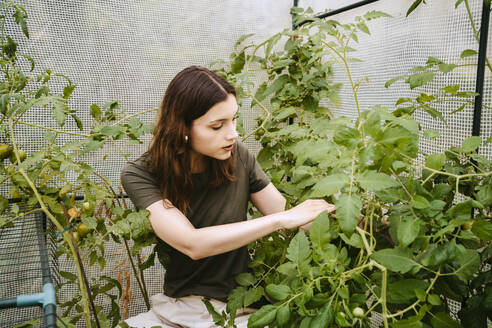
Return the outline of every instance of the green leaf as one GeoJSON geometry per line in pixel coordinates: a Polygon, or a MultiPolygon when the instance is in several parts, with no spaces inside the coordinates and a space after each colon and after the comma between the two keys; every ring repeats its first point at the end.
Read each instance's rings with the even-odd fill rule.
{"type": "Polygon", "coordinates": [[[364,22],[359,22],[361,23],[357,23],[356,25],[358,29],[367,34],[370,35],[370,32],[367,26],[364,22]]]}
{"type": "Polygon", "coordinates": [[[457,0],[455,4],[455,9],[461,4],[464,0],[457,0]]]}
{"type": "Polygon", "coordinates": [[[432,154],[426,157],[426,166],[433,169],[438,170],[440,170],[442,166],[443,166],[446,160],[446,156],[443,154],[432,154]]]}
{"type": "Polygon", "coordinates": [[[244,41],[248,38],[255,35],[254,33],[249,33],[251,34],[245,34],[239,37],[240,38],[236,41],[235,46],[238,46],[244,41]]]}
{"type": "Polygon", "coordinates": [[[257,159],[262,168],[265,170],[271,167],[273,167],[272,166],[274,162],[274,158],[273,154],[269,148],[262,148],[258,154],[257,159]]]}
{"type": "Polygon", "coordinates": [[[408,303],[417,297],[415,292],[418,290],[422,290],[428,289],[429,283],[423,280],[415,279],[403,279],[390,283],[388,286],[388,302],[395,304],[404,304],[408,303]]]}
{"type": "Polygon", "coordinates": [[[473,223],[472,228],[472,232],[479,238],[484,241],[491,241],[492,239],[492,225],[489,221],[483,220],[478,220],[473,223]]]}
{"type": "Polygon", "coordinates": [[[410,86],[411,89],[422,86],[432,81],[436,73],[432,72],[424,72],[422,73],[417,73],[412,75],[408,77],[406,81],[410,86]]]}
{"type": "Polygon", "coordinates": [[[312,189],[311,197],[325,197],[330,196],[337,193],[344,187],[349,183],[349,177],[344,174],[334,174],[323,178],[317,183],[316,183],[312,189]]]}
{"type": "Polygon", "coordinates": [[[485,207],[492,205],[492,185],[483,185],[478,188],[478,194],[477,192],[478,197],[478,201],[485,207]]]}
{"type": "Polygon", "coordinates": [[[483,139],[479,136],[470,136],[463,141],[461,148],[462,151],[466,153],[472,152],[476,150],[480,144],[482,140],[483,139]]]}
{"type": "Polygon", "coordinates": [[[478,54],[478,52],[472,49],[467,49],[462,52],[460,57],[463,58],[464,58],[478,54]]]}
{"type": "Polygon", "coordinates": [[[101,134],[106,136],[110,136],[114,138],[117,138],[124,133],[125,130],[124,127],[123,127],[119,125],[107,125],[109,126],[104,126],[100,131],[101,134]]]}
{"type": "Polygon", "coordinates": [[[330,225],[330,221],[328,215],[326,211],[324,211],[315,219],[309,231],[309,237],[312,243],[314,249],[324,249],[326,244],[328,244],[331,240],[330,225]]]}
{"type": "Polygon", "coordinates": [[[420,195],[413,196],[412,207],[419,209],[424,209],[429,207],[430,205],[427,199],[424,197],[420,195]]]}
{"type": "Polygon", "coordinates": [[[221,326],[225,323],[225,318],[218,313],[208,299],[202,298],[202,301],[205,305],[215,324],[221,326]]]}
{"type": "Polygon", "coordinates": [[[441,305],[441,300],[439,296],[439,295],[434,294],[430,294],[428,297],[428,302],[432,305],[438,306],[441,305]]]}
{"type": "Polygon", "coordinates": [[[247,327],[250,328],[261,328],[265,327],[269,324],[275,320],[276,316],[277,308],[273,305],[270,304],[263,306],[257,311],[251,315],[248,321],[247,327]]]}
{"type": "Polygon", "coordinates": [[[299,264],[306,261],[310,259],[311,254],[311,250],[308,239],[303,231],[299,231],[294,237],[289,244],[286,255],[287,258],[298,265],[300,268],[299,264]]]}
{"type": "Polygon", "coordinates": [[[438,66],[440,71],[444,73],[447,73],[453,70],[457,67],[459,67],[455,64],[451,64],[441,63],[438,66]]]}
{"type": "Polygon", "coordinates": [[[149,211],[145,210],[141,210],[139,211],[128,214],[127,219],[130,224],[130,228],[132,229],[132,234],[133,238],[137,238],[142,237],[150,233],[153,233],[153,230],[149,218],[148,220],[149,211]]]}
{"type": "Polygon", "coordinates": [[[264,295],[264,291],[263,287],[259,286],[258,287],[249,289],[245,294],[244,297],[244,307],[247,307],[252,304],[260,300],[263,295],[264,295]]]}
{"type": "Polygon", "coordinates": [[[339,224],[343,232],[350,234],[353,232],[357,224],[360,215],[360,211],[362,207],[362,202],[358,194],[353,193],[351,194],[342,194],[335,203],[336,211],[336,216],[339,222],[339,224]]]}
{"type": "Polygon", "coordinates": [[[292,262],[287,262],[282,264],[277,267],[277,271],[287,276],[293,276],[297,274],[298,273],[296,264],[292,262]]]}
{"type": "Polygon", "coordinates": [[[421,4],[422,0],[416,0],[416,2],[415,0],[407,11],[406,16],[407,17],[421,4]]]}
{"type": "Polygon", "coordinates": [[[237,74],[241,72],[245,64],[245,54],[243,50],[242,52],[237,55],[234,59],[231,64],[231,71],[233,74],[237,74]]]}
{"type": "Polygon", "coordinates": [[[3,50],[7,56],[7,57],[12,58],[14,57],[17,49],[18,44],[9,36],[7,34],[7,42],[5,42],[2,46],[3,50]]]}
{"type": "Polygon", "coordinates": [[[332,323],[334,318],[333,313],[333,309],[331,306],[325,305],[321,310],[321,312],[317,316],[313,318],[310,324],[309,328],[323,328],[328,327],[332,323]]]}
{"type": "Polygon", "coordinates": [[[492,142],[492,135],[490,135],[486,140],[484,143],[484,146],[487,145],[492,142]]]}
{"type": "Polygon", "coordinates": [[[72,84],[65,86],[63,92],[63,98],[68,99],[71,95],[72,94],[74,89],[75,89],[75,85],[70,85],[72,84]]]}
{"type": "Polygon", "coordinates": [[[290,309],[288,304],[286,304],[277,309],[276,320],[277,324],[281,327],[287,324],[290,319],[290,309]]]}
{"type": "Polygon", "coordinates": [[[284,74],[279,77],[264,91],[262,95],[263,99],[267,96],[273,93],[275,93],[279,91],[283,88],[285,84],[289,82],[289,78],[288,75],[284,74]]]}
{"type": "Polygon", "coordinates": [[[96,229],[97,225],[97,219],[93,217],[85,217],[81,220],[88,228],[92,229],[96,229]]]}
{"type": "Polygon", "coordinates": [[[462,326],[456,321],[452,319],[448,313],[443,312],[439,312],[431,317],[431,323],[433,328],[462,328],[462,326]]]}
{"type": "Polygon", "coordinates": [[[247,286],[252,285],[256,283],[256,279],[255,278],[251,273],[246,272],[238,275],[235,278],[236,281],[239,285],[247,287],[247,286]]]}
{"type": "Polygon", "coordinates": [[[388,248],[375,252],[370,257],[391,271],[398,272],[403,274],[408,272],[419,267],[419,264],[412,259],[412,252],[408,249],[392,248],[388,248]]]}
{"type": "Polygon", "coordinates": [[[449,94],[454,95],[459,90],[460,86],[461,85],[458,84],[454,85],[449,85],[442,88],[440,89],[443,91],[449,94]]]}
{"type": "Polygon", "coordinates": [[[15,19],[16,23],[20,25],[23,33],[27,38],[29,38],[29,34],[27,25],[26,21],[27,15],[25,11],[21,10],[18,8],[16,8],[16,10],[13,16],[15,19]]]}
{"type": "Polygon", "coordinates": [[[58,102],[54,104],[52,108],[53,110],[53,115],[55,119],[59,126],[64,126],[66,118],[66,114],[67,108],[66,104],[65,104],[61,102],[58,102]]]}
{"type": "Polygon", "coordinates": [[[456,261],[460,266],[455,273],[457,277],[465,283],[472,279],[477,272],[480,266],[480,257],[476,250],[467,249],[461,253],[456,259],[456,261]]]}
{"type": "Polygon", "coordinates": [[[405,247],[409,246],[416,238],[418,236],[420,229],[420,225],[421,221],[412,217],[404,217],[398,226],[397,233],[399,244],[400,246],[405,247]]]}
{"type": "Polygon", "coordinates": [[[102,112],[99,106],[95,104],[92,104],[90,108],[90,115],[97,120],[101,118],[102,112]]]}
{"type": "Polygon", "coordinates": [[[236,310],[244,307],[243,302],[244,304],[244,299],[247,292],[246,288],[242,286],[240,286],[233,289],[233,291],[228,296],[226,309],[228,313],[235,313],[236,310]]]}
{"type": "Polygon", "coordinates": [[[374,11],[370,11],[365,14],[364,15],[363,17],[367,20],[369,21],[370,20],[383,17],[394,17],[389,14],[381,11],[372,10],[374,11]]]}
{"type": "Polygon", "coordinates": [[[420,318],[415,316],[407,319],[398,320],[397,322],[390,323],[391,328],[422,328],[424,327],[422,323],[420,318]]]}
{"type": "Polygon", "coordinates": [[[387,88],[397,81],[402,79],[406,77],[403,75],[400,76],[398,76],[391,79],[386,82],[384,86],[386,87],[384,88],[387,88]]]}
{"type": "Polygon", "coordinates": [[[441,132],[436,130],[428,129],[426,130],[424,130],[423,135],[424,137],[434,139],[440,136],[441,134],[441,132]]]}
{"type": "Polygon", "coordinates": [[[397,182],[391,177],[384,173],[380,173],[370,170],[356,176],[356,179],[359,183],[361,187],[367,191],[378,191],[399,186],[397,182]]]}
{"type": "Polygon", "coordinates": [[[60,271],[60,275],[64,278],[70,281],[75,281],[77,280],[77,276],[74,274],[70,272],[62,271],[60,271]]]}
{"type": "Polygon", "coordinates": [[[466,106],[466,104],[463,104],[455,110],[450,113],[450,115],[452,115],[456,113],[461,112],[466,106]]]}

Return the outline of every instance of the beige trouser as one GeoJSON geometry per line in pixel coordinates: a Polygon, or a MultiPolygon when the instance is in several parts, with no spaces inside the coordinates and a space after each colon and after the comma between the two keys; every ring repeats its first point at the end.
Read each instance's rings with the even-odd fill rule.
{"type": "MultiPolygon", "coordinates": [[[[171,298],[161,293],[151,297],[151,310],[130,318],[124,321],[130,326],[137,328],[166,327],[164,328],[210,328],[217,327],[214,323],[212,317],[208,312],[201,296],[190,296],[179,298],[171,298]]],[[[235,321],[238,328],[246,328],[249,316],[256,310],[250,308],[246,308],[237,313],[235,321]]],[[[212,299],[210,301],[218,313],[225,311],[226,303],[212,299]]]]}

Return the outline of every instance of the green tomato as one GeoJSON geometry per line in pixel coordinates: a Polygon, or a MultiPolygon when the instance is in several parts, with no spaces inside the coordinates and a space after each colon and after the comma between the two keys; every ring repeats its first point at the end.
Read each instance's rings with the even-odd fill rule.
{"type": "Polygon", "coordinates": [[[77,227],[77,231],[80,237],[84,237],[86,235],[93,230],[83,223],[80,223],[77,227]]]}
{"type": "Polygon", "coordinates": [[[67,184],[60,189],[58,194],[60,198],[61,198],[66,195],[66,194],[72,190],[72,184],[68,183],[70,184],[67,184]]]}
{"type": "Polygon", "coordinates": [[[84,213],[91,215],[93,215],[92,214],[94,210],[95,206],[94,202],[90,201],[87,201],[83,203],[82,206],[84,213]]]}
{"type": "Polygon", "coordinates": [[[355,307],[352,311],[352,314],[357,318],[363,318],[364,316],[364,311],[363,309],[359,307],[355,307]]]}
{"type": "MultiPolygon", "coordinates": [[[[20,162],[24,161],[27,157],[27,156],[26,152],[20,149],[18,151],[20,162]]],[[[14,164],[18,163],[17,162],[15,154],[16,153],[12,151],[9,157],[10,162],[14,164]]]]}
{"type": "Polygon", "coordinates": [[[9,145],[5,144],[0,144],[0,160],[4,160],[4,159],[9,157],[10,156],[12,152],[12,148],[9,145]]]}

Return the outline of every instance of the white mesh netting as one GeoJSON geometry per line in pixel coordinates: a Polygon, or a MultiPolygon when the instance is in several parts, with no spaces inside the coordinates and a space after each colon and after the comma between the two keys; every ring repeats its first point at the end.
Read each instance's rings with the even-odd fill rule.
{"type": "MultiPolygon", "coordinates": [[[[293,1],[191,1],[130,1],[64,0],[28,1],[21,1],[29,13],[30,40],[21,44],[22,49],[34,58],[38,72],[48,68],[68,76],[77,85],[70,104],[86,124],[83,132],[88,133],[89,109],[93,102],[101,106],[109,100],[119,100],[122,107],[130,114],[158,106],[167,84],[177,72],[189,65],[207,65],[214,60],[227,58],[239,36],[248,33],[257,33],[253,40],[262,40],[291,25],[290,9],[293,1]]],[[[396,76],[406,73],[410,67],[424,64],[430,55],[447,62],[457,62],[463,49],[479,49],[463,5],[454,10],[454,1],[435,0],[421,6],[406,19],[405,14],[413,0],[382,0],[375,3],[337,15],[333,19],[348,22],[372,9],[390,13],[395,18],[374,20],[368,23],[372,35],[359,34],[356,57],[362,59],[362,63],[353,63],[351,67],[355,80],[367,76],[370,82],[360,87],[359,96],[363,110],[377,104],[392,108],[398,98],[413,95],[417,92],[433,92],[446,85],[459,83],[465,91],[475,91],[476,66],[467,66],[438,77],[419,91],[412,91],[401,81],[386,89],[383,83],[396,76]]],[[[460,113],[449,115],[457,106],[451,102],[438,107],[448,121],[446,125],[424,113],[415,114],[423,128],[444,131],[437,140],[423,139],[421,145],[424,152],[433,153],[451,145],[459,145],[463,139],[471,135],[473,106],[469,105],[460,113]]],[[[116,187],[124,160],[118,153],[117,147],[108,147],[85,158],[98,172],[108,177],[116,187]]],[[[336,115],[356,116],[356,109],[350,89],[341,71],[336,71],[336,76],[345,85],[341,92],[341,105],[333,110],[336,115]]],[[[37,149],[45,140],[40,131],[18,127],[18,142],[28,153],[37,149]]],[[[300,0],[299,7],[310,7],[319,12],[344,6],[355,1],[342,1],[300,0]]],[[[146,271],[146,283],[151,295],[162,291],[162,268],[156,266],[146,271]]],[[[112,243],[104,246],[109,259],[104,274],[115,276],[116,272],[112,270],[124,257],[112,243]]],[[[36,114],[25,118],[26,121],[56,127],[50,111],[39,109],[36,114]]],[[[483,109],[481,133],[485,139],[492,134],[492,110],[483,109]]],[[[130,310],[130,316],[144,311],[145,306],[136,284],[132,284],[134,303],[130,310]]],[[[492,106],[491,72],[486,70],[483,105],[492,106]]],[[[148,145],[128,146],[123,142],[117,144],[135,158],[145,150],[148,145]]],[[[246,128],[253,128],[256,112],[248,111],[246,100],[242,109],[246,128]]],[[[469,2],[476,25],[480,25],[481,0],[474,0],[469,2]]],[[[61,304],[76,292],[65,286],[58,295],[61,304]]],[[[60,270],[74,271],[72,262],[60,258],[60,270]]],[[[480,149],[481,153],[492,159],[492,143],[480,149]]],[[[24,39],[17,27],[7,26],[18,39],[24,39]]],[[[246,144],[253,150],[258,150],[258,145],[251,137],[246,144]]],[[[153,122],[154,112],[140,117],[147,122],[153,122]]],[[[62,89],[64,82],[61,78],[51,85],[55,88],[62,89]]],[[[87,270],[94,275],[101,274],[96,264],[87,270]]],[[[67,120],[67,128],[78,131],[73,121],[67,120]]],[[[460,63],[476,64],[476,56],[460,63]]],[[[110,305],[99,299],[100,304],[108,310],[110,305]]],[[[60,144],[69,141],[72,137],[60,138],[60,144]]],[[[489,33],[489,49],[492,42],[492,33],[489,33]]]]}

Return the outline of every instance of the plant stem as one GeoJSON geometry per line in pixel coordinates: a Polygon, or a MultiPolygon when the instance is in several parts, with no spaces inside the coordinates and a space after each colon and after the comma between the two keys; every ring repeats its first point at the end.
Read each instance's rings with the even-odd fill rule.
{"type": "Polygon", "coordinates": [[[156,108],[149,109],[136,113],[129,115],[126,116],[117,121],[116,123],[112,124],[112,126],[118,125],[119,124],[134,117],[142,115],[146,113],[159,110],[159,108],[158,107],[154,107],[156,108]]]}
{"type": "Polygon", "coordinates": [[[57,133],[71,135],[79,136],[87,138],[91,137],[91,135],[83,134],[74,132],[59,130],[36,124],[17,120],[16,123],[17,123],[34,127],[39,128],[45,130],[51,131],[57,133]]]}
{"type": "MultiPolygon", "coordinates": [[[[477,42],[480,43],[480,41],[478,31],[475,25],[475,24],[471,11],[468,0],[464,0],[469,20],[472,27],[474,36],[477,42]]],[[[486,62],[487,66],[492,73],[492,66],[487,57],[486,58],[486,62]]]]}
{"type": "Polygon", "coordinates": [[[122,238],[124,242],[128,257],[130,261],[132,269],[136,279],[141,292],[144,297],[144,300],[148,309],[150,309],[150,303],[149,299],[145,297],[146,293],[140,281],[137,270],[136,269],[135,264],[131,255],[131,251],[129,247],[128,243],[126,239],[122,238]]]}
{"type": "Polygon", "coordinates": [[[250,93],[249,91],[248,96],[252,98],[252,100],[256,102],[263,110],[266,114],[267,115],[262,123],[262,124],[252,131],[241,140],[244,141],[247,139],[257,131],[260,129],[264,128],[265,125],[268,120],[271,116],[271,112],[262,104],[257,100],[251,92],[250,93]]]}
{"type": "Polygon", "coordinates": [[[360,228],[358,227],[356,227],[356,231],[358,232],[362,239],[364,246],[365,247],[367,252],[369,256],[372,255],[372,249],[370,248],[366,238],[365,235],[366,232],[360,228]]]}
{"type": "MultiPolygon", "coordinates": [[[[148,292],[147,289],[144,276],[144,271],[140,269],[140,267],[142,263],[141,259],[140,254],[138,254],[136,255],[140,273],[140,278],[142,282],[144,295],[143,295],[145,300],[147,300],[149,301],[146,301],[146,305],[148,304],[150,305],[148,292]]],[[[150,310],[150,306],[146,309],[149,310],[150,310]]]]}
{"type": "Polygon", "coordinates": [[[390,316],[388,315],[388,311],[386,303],[387,291],[387,271],[386,267],[383,266],[373,260],[372,259],[369,263],[381,270],[382,274],[381,296],[380,298],[382,309],[382,314],[384,326],[386,328],[388,328],[388,319],[390,316]]]}

